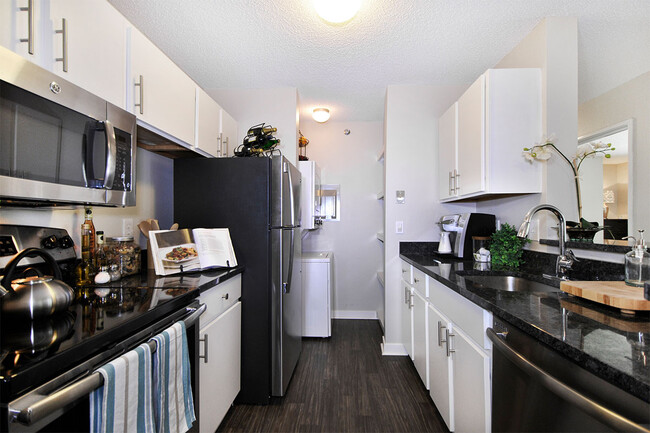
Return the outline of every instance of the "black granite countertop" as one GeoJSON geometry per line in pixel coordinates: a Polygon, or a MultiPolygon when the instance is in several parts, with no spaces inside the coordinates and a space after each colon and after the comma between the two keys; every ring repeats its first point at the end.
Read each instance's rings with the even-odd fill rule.
{"type": "MultiPolygon", "coordinates": [[[[525,256],[526,264],[516,273],[474,269],[475,263],[439,255],[435,252],[437,243],[423,243],[400,243],[400,257],[428,275],[471,301],[551,347],[585,369],[645,401],[650,403],[650,314],[642,312],[632,316],[620,314],[619,310],[569,295],[563,292],[531,293],[501,291],[476,285],[466,278],[475,275],[518,275],[559,287],[559,283],[541,278],[542,273],[554,273],[555,255],[527,252],[525,256]]],[[[587,279],[584,274],[590,274],[591,279],[622,280],[622,265],[584,260],[573,279],[587,279]]]]}
{"type": "Polygon", "coordinates": [[[0,400],[4,401],[41,383],[65,371],[70,365],[74,365],[157,321],[163,320],[169,315],[193,302],[202,293],[243,272],[243,265],[228,269],[218,269],[162,277],[149,270],[107,284],[78,287],[74,288],[77,297],[66,312],[37,322],[3,320],[0,329],[0,400]]]}

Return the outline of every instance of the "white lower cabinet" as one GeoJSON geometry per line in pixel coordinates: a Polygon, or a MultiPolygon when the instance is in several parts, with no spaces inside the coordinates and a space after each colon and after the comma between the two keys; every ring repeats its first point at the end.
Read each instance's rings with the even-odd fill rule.
{"type": "Polygon", "coordinates": [[[405,350],[411,359],[414,359],[413,346],[413,319],[412,315],[413,289],[406,281],[401,281],[401,284],[403,292],[402,315],[401,314],[402,320],[401,326],[402,330],[402,343],[404,346],[405,350]]]}
{"type": "Polygon", "coordinates": [[[427,336],[428,332],[427,327],[427,299],[418,291],[414,289],[412,314],[413,318],[413,362],[426,388],[429,389],[428,370],[428,341],[427,336]]]}
{"type": "MultiPolygon", "coordinates": [[[[450,431],[459,432],[489,432],[491,428],[491,343],[485,336],[486,327],[491,326],[492,318],[490,313],[434,279],[427,276],[418,286],[414,279],[414,287],[404,281],[400,281],[404,292],[402,323],[404,344],[417,370],[433,401],[450,431]]],[[[413,269],[414,276],[420,270],[413,269]]]]}
{"type": "Polygon", "coordinates": [[[430,395],[433,401],[450,431],[454,431],[453,392],[453,365],[452,358],[448,355],[447,336],[450,326],[450,321],[430,304],[428,310],[429,320],[428,324],[429,358],[429,373],[430,395]]]}
{"type": "Polygon", "coordinates": [[[198,411],[199,429],[200,433],[215,432],[231,406],[240,389],[241,339],[241,314],[242,308],[239,299],[241,295],[241,277],[237,276],[201,294],[200,301],[209,307],[200,319],[199,341],[199,398],[198,411]]]}
{"type": "Polygon", "coordinates": [[[453,383],[454,432],[489,432],[491,428],[490,379],[490,369],[491,363],[490,356],[470,338],[458,328],[454,328],[450,336],[451,356],[453,364],[453,383]]]}

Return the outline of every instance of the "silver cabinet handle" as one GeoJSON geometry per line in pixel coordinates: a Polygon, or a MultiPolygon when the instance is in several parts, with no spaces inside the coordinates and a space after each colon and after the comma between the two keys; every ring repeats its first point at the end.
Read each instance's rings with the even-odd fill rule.
{"type": "Polygon", "coordinates": [[[28,37],[19,39],[19,41],[28,44],[28,53],[32,55],[34,54],[34,13],[33,0],[28,0],[28,4],[27,7],[20,7],[19,10],[22,11],[26,11],[28,14],[28,37]]]}
{"type": "Polygon", "coordinates": [[[414,277],[414,283],[417,283],[421,280],[418,280],[418,279],[414,277]]]}
{"type": "Polygon", "coordinates": [[[216,152],[217,153],[216,156],[221,158],[222,154],[223,138],[222,133],[219,133],[218,137],[217,138],[218,144],[216,152]]]}
{"type": "Polygon", "coordinates": [[[449,170],[449,194],[450,196],[453,195],[454,189],[452,186],[452,184],[454,177],[451,170],[450,172],[449,170]]]}
{"type": "Polygon", "coordinates": [[[460,173],[455,170],[454,169],[455,177],[454,175],[455,181],[455,191],[457,194],[461,187],[460,186],[459,177],[460,179],[460,173]]]}
{"type": "Polygon", "coordinates": [[[222,156],[227,156],[228,154],[229,137],[225,137],[225,140],[222,140],[223,149],[222,150],[222,156]]]}
{"type": "Polygon", "coordinates": [[[488,328],[486,332],[488,337],[492,342],[496,350],[507,358],[512,363],[524,371],[535,380],[539,382],[547,389],[568,402],[574,404],[587,413],[617,431],[634,431],[649,432],[647,428],[632,421],[604,407],[562,382],[558,380],[527,359],[525,356],[515,350],[495,332],[492,328],[488,328]]]}
{"type": "Polygon", "coordinates": [[[227,292],[224,296],[223,294],[222,297],[223,299],[227,300],[229,299],[229,295],[227,292]]]}
{"type": "Polygon", "coordinates": [[[449,329],[445,329],[445,334],[446,338],[445,343],[446,341],[446,348],[447,356],[450,357],[452,352],[453,354],[456,350],[451,348],[451,342],[450,337],[454,337],[456,335],[452,333],[451,334],[449,329]]]}
{"type": "Polygon", "coordinates": [[[62,68],[64,72],[68,72],[68,41],[67,20],[64,18],[62,18],[62,26],[60,30],[55,30],[55,34],[62,34],[62,57],[54,59],[58,62],[62,62],[62,68]]]}
{"type": "Polygon", "coordinates": [[[448,341],[446,339],[442,339],[442,330],[445,329],[446,331],[447,327],[445,326],[443,326],[441,321],[438,321],[438,343],[439,347],[441,347],[443,342],[444,342],[448,341]]]}
{"type": "Polygon", "coordinates": [[[402,271],[402,274],[407,273],[405,272],[409,272],[405,269],[400,270],[402,271]]]}
{"type": "Polygon", "coordinates": [[[412,309],[414,306],[414,296],[409,290],[409,309],[412,309]]]}
{"type": "Polygon", "coordinates": [[[139,110],[140,114],[143,114],[144,102],[144,87],[143,76],[139,74],[139,81],[134,84],[134,87],[139,87],[139,103],[134,103],[134,107],[139,107],[139,110]]]}
{"type": "Polygon", "coordinates": [[[208,334],[205,334],[203,339],[199,338],[199,341],[204,343],[204,355],[200,355],[199,353],[199,359],[203,359],[206,364],[208,363],[208,334]]]}
{"type": "Polygon", "coordinates": [[[408,289],[405,285],[404,290],[404,303],[407,304],[408,304],[408,289]]]}

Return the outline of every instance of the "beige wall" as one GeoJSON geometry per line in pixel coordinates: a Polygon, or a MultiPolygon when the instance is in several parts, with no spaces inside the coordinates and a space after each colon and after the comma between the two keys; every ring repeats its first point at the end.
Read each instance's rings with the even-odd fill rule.
{"type": "Polygon", "coordinates": [[[630,233],[634,233],[639,229],[650,230],[650,201],[648,197],[650,181],[650,71],[616,88],[580,105],[578,112],[578,133],[581,137],[602,130],[629,119],[633,119],[631,161],[632,183],[631,224],[629,228],[630,233]]]}

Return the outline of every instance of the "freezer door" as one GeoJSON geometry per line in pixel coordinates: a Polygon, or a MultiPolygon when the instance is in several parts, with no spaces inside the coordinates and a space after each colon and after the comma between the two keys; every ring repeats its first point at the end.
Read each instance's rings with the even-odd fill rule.
{"type": "Polygon", "coordinates": [[[299,170],[284,157],[277,157],[272,158],[272,169],[271,192],[272,208],[271,227],[275,228],[282,227],[286,228],[291,227],[299,227],[301,223],[301,175],[299,170]]]}
{"type": "Polygon", "coordinates": [[[301,245],[299,229],[287,229],[271,229],[273,263],[272,314],[272,396],[284,396],[290,380],[297,364],[302,348],[302,308],[301,245]]]}

